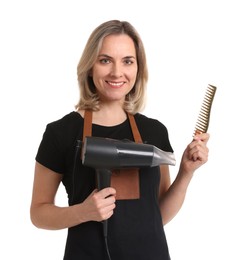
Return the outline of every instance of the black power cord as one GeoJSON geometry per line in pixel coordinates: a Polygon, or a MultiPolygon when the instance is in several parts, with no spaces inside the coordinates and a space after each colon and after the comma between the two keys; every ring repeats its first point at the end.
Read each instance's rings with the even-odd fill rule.
{"type": "Polygon", "coordinates": [[[83,143],[79,140],[77,140],[76,143],[77,143],[75,148],[74,161],[72,176],[72,194],[70,202],[70,205],[73,205],[75,193],[75,177],[77,157],[78,157],[81,146],[81,143],[83,143]]]}
{"type": "Polygon", "coordinates": [[[108,260],[111,260],[110,252],[109,251],[108,240],[107,236],[108,228],[107,230],[108,225],[107,224],[107,220],[106,220],[102,222],[103,226],[103,234],[105,243],[106,251],[108,256],[108,260]]]}

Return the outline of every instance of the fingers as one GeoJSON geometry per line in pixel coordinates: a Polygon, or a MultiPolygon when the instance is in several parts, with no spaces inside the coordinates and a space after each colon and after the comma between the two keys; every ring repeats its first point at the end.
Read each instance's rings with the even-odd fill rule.
{"type": "Polygon", "coordinates": [[[189,145],[188,158],[191,160],[195,161],[199,160],[200,161],[205,162],[208,160],[208,156],[209,150],[207,146],[206,145],[207,139],[208,141],[209,136],[205,136],[205,141],[202,139],[198,137],[189,145]]]}
{"type": "Polygon", "coordinates": [[[114,210],[116,206],[115,204],[116,198],[115,199],[116,190],[110,187],[99,190],[101,191],[94,190],[87,199],[86,203],[88,206],[90,216],[91,220],[98,221],[106,220],[112,216],[114,212],[114,210]]]}
{"type": "Polygon", "coordinates": [[[116,191],[112,188],[111,187],[103,189],[96,193],[95,194],[93,198],[95,201],[96,207],[99,213],[101,220],[104,220],[109,218],[113,215],[115,206],[115,201],[116,201],[115,197],[116,191]]]}
{"type": "Polygon", "coordinates": [[[193,174],[193,172],[208,161],[208,158],[209,150],[207,146],[207,143],[209,139],[209,134],[205,133],[201,133],[196,135],[195,135],[192,142],[188,145],[183,154],[180,167],[183,171],[184,172],[188,173],[193,174]]]}
{"type": "Polygon", "coordinates": [[[199,160],[200,161],[204,163],[207,162],[208,158],[208,150],[204,150],[198,149],[194,150],[194,148],[192,152],[191,150],[190,160],[191,158],[194,162],[199,160]]]}
{"type": "Polygon", "coordinates": [[[197,141],[200,140],[204,142],[206,144],[208,141],[210,137],[211,136],[207,133],[200,133],[196,134],[193,138],[193,141],[197,141]]]}
{"type": "Polygon", "coordinates": [[[116,190],[114,188],[110,187],[106,188],[105,188],[99,191],[98,194],[100,197],[105,198],[109,197],[110,196],[115,196],[116,194],[116,190]]]}

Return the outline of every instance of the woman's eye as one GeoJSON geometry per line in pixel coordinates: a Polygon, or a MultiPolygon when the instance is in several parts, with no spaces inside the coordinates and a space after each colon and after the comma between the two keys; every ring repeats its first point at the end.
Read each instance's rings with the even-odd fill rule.
{"type": "Polygon", "coordinates": [[[105,64],[110,63],[110,60],[106,59],[102,59],[101,58],[100,63],[105,64]]]}
{"type": "Polygon", "coordinates": [[[131,60],[125,60],[125,63],[128,65],[130,65],[134,62],[131,60]]]}

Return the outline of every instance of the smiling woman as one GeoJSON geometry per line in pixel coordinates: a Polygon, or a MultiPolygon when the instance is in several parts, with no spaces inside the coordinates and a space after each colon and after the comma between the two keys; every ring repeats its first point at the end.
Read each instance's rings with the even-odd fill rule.
{"type": "Polygon", "coordinates": [[[183,204],[187,189],[195,171],[207,161],[208,155],[207,143],[209,138],[208,134],[198,133],[184,151],[177,176],[173,183],[170,183],[169,166],[164,164],[159,166],[130,169],[112,169],[111,186],[100,190],[96,190],[96,178],[94,169],[83,165],[81,158],[81,142],[87,136],[93,136],[146,143],[168,152],[173,152],[169,139],[167,128],[158,120],[144,116],[140,112],[144,105],[148,75],[145,51],[140,36],[132,25],[127,21],[110,20],[98,26],[91,34],[77,68],[80,96],[76,109],[58,120],[48,124],[45,131],[36,156],[35,173],[31,209],[31,219],[34,225],[40,228],[53,230],[69,228],[64,255],[65,260],[85,259],[102,260],[110,259],[119,260],[137,259],[166,260],[170,259],[168,246],[164,229],[164,225],[173,219],[183,204]],[[69,205],[65,207],[58,206],[55,202],[55,197],[61,181],[64,185],[69,199],[69,205]],[[128,183],[128,188],[124,194],[119,187],[124,183],[128,183]],[[102,222],[108,220],[108,230],[102,230],[102,222]]]}
{"type": "Polygon", "coordinates": [[[111,68],[115,70],[111,72],[112,77],[114,75],[118,77],[117,73],[123,73],[124,71],[117,71],[121,68],[126,68],[125,71],[130,70],[134,69],[136,74],[135,82],[132,82],[132,89],[125,98],[124,105],[125,112],[135,113],[143,109],[145,104],[146,86],[148,78],[148,73],[146,61],[146,57],[144,47],[138,32],[127,22],[122,22],[121,26],[119,26],[118,21],[113,22],[111,21],[102,24],[93,31],[88,40],[84,51],[77,68],[79,86],[81,94],[80,99],[75,109],[82,110],[89,109],[98,110],[99,102],[99,97],[96,91],[96,86],[94,85],[92,75],[94,66],[95,66],[99,63],[97,62],[111,64],[106,68],[111,68]],[[124,36],[125,42],[119,40],[124,36]],[[112,40],[111,45],[108,37],[112,40]],[[122,51],[122,53],[118,53],[118,51],[122,51]],[[119,69],[120,63],[122,65],[119,69]]]}

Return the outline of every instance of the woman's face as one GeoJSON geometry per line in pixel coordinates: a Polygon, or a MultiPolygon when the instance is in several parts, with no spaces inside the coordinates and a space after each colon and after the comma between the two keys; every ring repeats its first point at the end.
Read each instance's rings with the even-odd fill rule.
{"type": "Polygon", "coordinates": [[[103,102],[118,101],[124,102],[126,95],[130,92],[133,87],[135,83],[138,69],[136,53],[135,46],[133,41],[128,35],[124,34],[118,35],[110,35],[104,38],[102,46],[99,53],[96,61],[93,67],[92,72],[93,81],[95,85],[101,101],[103,102]]]}

